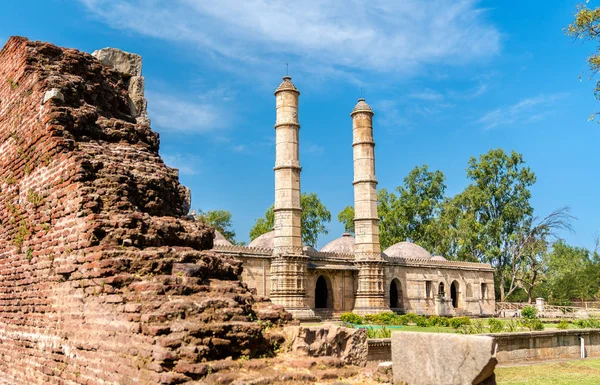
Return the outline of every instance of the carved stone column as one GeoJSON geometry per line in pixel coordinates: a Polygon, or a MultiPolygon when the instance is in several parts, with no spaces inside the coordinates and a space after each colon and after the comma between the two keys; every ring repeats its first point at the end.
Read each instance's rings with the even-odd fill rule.
{"type": "Polygon", "coordinates": [[[299,140],[298,103],[299,92],[291,81],[291,77],[285,76],[282,82],[275,92],[276,102],[276,163],[274,168],[275,176],[274,229],[274,243],[273,258],[271,266],[271,286],[270,297],[273,302],[282,305],[298,319],[309,319],[314,318],[314,312],[307,306],[306,284],[305,285],[308,257],[303,255],[301,231],[300,183],[299,140]]]}
{"type": "Polygon", "coordinates": [[[374,113],[362,97],[358,102],[351,114],[353,125],[354,190],[355,228],[355,264],[359,268],[358,279],[358,287],[355,300],[354,312],[360,314],[376,313],[389,310],[385,303],[384,288],[384,268],[385,262],[381,256],[378,225],[379,219],[377,211],[377,180],[375,174],[375,156],[374,151],[375,143],[373,137],[372,118],[374,113]]]}

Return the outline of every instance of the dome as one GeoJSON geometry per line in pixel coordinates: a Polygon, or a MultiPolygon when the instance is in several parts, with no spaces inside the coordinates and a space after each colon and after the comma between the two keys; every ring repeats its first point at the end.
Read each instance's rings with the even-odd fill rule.
{"type": "Polygon", "coordinates": [[[439,256],[434,256],[430,259],[433,261],[447,261],[447,259],[442,256],[441,256],[437,255],[439,256]]]}
{"type": "Polygon", "coordinates": [[[418,245],[410,242],[399,242],[387,248],[384,252],[387,256],[392,257],[397,257],[409,259],[429,259],[433,257],[425,249],[418,245]]]}
{"type": "Polygon", "coordinates": [[[355,238],[345,231],[342,236],[331,241],[329,243],[322,247],[321,252],[344,253],[353,253],[354,251],[355,238]]]}
{"type": "Polygon", "coordinates": [[[233,244],[224,237],[220,232],[215,229],[214,234],[214,238],[213,245],[215,246],[219,245],[224,246],[232,246],[233,244]]]}
{"type": "Polygon", "coordinates": [[[317,252],[317,250],[311,246],[303,246],[303,251],[306,252],[317,252]]]}
{"type": "Polygon", "coordinates": [[[266,248],[273,249],[274,245],[274,239],[275,233],[273,230],[271,231],[261,235],[253,240],[248,246],[249,247],[260,248],[266,248]]]}
{"type": "Polygon", "coordinates": [[[366,102],[364,98],[359,98],[358,101],[351,114],[352,115],[359,112],[365,112],[370,114],[373,115],[373,112],[371,108],[366,102]]]}

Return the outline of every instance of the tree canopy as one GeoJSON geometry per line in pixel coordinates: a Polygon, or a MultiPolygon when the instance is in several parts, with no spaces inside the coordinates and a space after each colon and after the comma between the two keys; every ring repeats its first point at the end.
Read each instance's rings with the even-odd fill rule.
{"type": "MultiPolygon", "coordinates": [[[[302,218],[301,216],[302,230],[302,241],[305,245],[316,246],[319,236],[328,234],[328,230],[326,226],[331,220],[331,214],[315,193],[302,193],[301,198],[302,218]]],[[[253,240],[259,236],[274,229],[274,214],[273,210],[274,206],[270,206],[266,211],[264,217],[257,219],[250,231],[250,239],[253,240]]]]}
{"type": "Polygon", "coordinates": [[[203,211],[199,209],[194,215],[196,220],[200,221],[212,227],[218,231],[229,241],[234,244],[241,244],[235,240],[236,233],[233,229],[232,220],[232,216],[231,212],[224,210],[215,210],[203,211]]]}

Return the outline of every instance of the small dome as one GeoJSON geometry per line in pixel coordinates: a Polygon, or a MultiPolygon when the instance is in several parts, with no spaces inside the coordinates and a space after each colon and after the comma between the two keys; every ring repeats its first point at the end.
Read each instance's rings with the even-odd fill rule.
{"type": "Polygon", "coordinates": [[[366,112],[371,114],[372,115],[374,114],[371,108],[366,102],[364,98],[359,98],[358,101],[351,114],[351,116],[359,112],[366,112]]]}
{"type": "Polygon", "coordinates": [[[345,231],[342,236],[331,241],[329,243],[322,247],[321,252],[344,253],[353,253],[354,251],[355,238],[345,231]]]}
{"type": "Polygon", "coordinates": [[[434,256],[430,259],[433,261],[447,261],[447,259],[442,256],[441,256],[437,255],[439,256],[434,256]]]}
{"type": "Polygon", "coordinates": [[[224,237],[220,232],[215,229],[214,234],[215,234],[214,238],[213,245],[230,246],[234,245],[224,237]]]}
{"type": "Polygon", "coordinates": [[[311,246],[303,246],[303,251],[306,252],[317,252],[317,250],[311,246]]]}
{"type": "Polygon", "coordinates": [[[392,257],[397,257],[409,259],[428,259],[432,258],[431,254],[419,245],[409,242],[399,242],[387,248],[384,252],[387,256],[392,257]]]}
{"type": "Polygon", "coordinates": [[[275,232],[271,231],[261,235],[253,240],[248,246],[249,247],[260,248],[266,248],[273,249],[274,245],[274,240],[275,232]]]}
{"type": "Polygon", "coordinates": [[[291,80],[291,76],[284,76],[282,82],[276,90],[275,95],[279,92],[282,91],[291,91],[296,93],[299,94],[299,92],[291,80]]]}

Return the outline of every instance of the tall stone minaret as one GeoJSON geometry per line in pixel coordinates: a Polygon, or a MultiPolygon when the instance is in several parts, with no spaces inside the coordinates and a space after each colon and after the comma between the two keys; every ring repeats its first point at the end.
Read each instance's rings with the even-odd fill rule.
{"type": "Polygon", "coordinates": [[[355,302],[354,312],[360,314],[375,313],[388,310],[385,305],[384,290],[384,274],[383,269],[384,261],[381,256],[378,225],[379,221],[377,210],[377,181],[375,173],[375,163],[373,131],[372,124],[373,111],[363,98],[360,98],[351,115],[353,123],[353,136],[354,184],[355,263],[359,269],[358,276],[358,285],[355,302]]]}
{"type": "Polygon", "coordinates": [[[274,169],[275,175],[274,230],[274,245],[270,276],[271,284],[270,297],[273,302],[282,305],[297,319],[314,319],[314,312],[307,306],[306,279],[308,257],[303,255],[301,231],[300,181],[299,142],[298,99],[300,94],[292,82],[290,76],[284,76],[282,82],[275,92],[276,102],[276,160],[274,169]]]}

